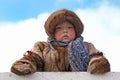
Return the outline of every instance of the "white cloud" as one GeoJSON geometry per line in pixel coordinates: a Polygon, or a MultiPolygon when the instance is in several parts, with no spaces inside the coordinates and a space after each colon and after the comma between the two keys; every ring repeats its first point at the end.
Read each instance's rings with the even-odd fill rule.
{"type": "Polygon", "coordinates": [[[46,41],[47,35],[45,35],[44,26],[44,22],[46,19],[48,15],[49,14],[40,14],[37,19],[30,19],[22,21],[15,23],[8,22],[0,23],[0,38],[1,36],[0,43],[0,55],[1,53],[0,60],[1,58],[0,63],[1,66],[2,64],[0,71],[1,72],[5,71],[9,71],[10,69],[11,64],[16,60],[22,57],[24,52],[27,50],[31,49],[33,46],[35,42],[40,41],[46,41]]]}
{"type": "MultiPolygon", "coordinates": [[[[103,5],[98,9],[94,10],[90,9],[78,9],[75,11],[79,16],[84,24],[85,28],[83,35],[86,41],[92,42],[98,49],[104,52],[105,52],[105,56],[107,57],[111,64],[111,67],[112,71],[120,71],[120,63],[118,63],[119,59],[119,52],[120,46],[119,48],[120,42],[120,32],[119,34],[120,26],[119,22],[120,16],[120,9],[109,7],[103,5]]],[[[22,57],[22,55],[26,50],[31,49],[36,41],[44,41],[48,40],[45,38],[47,38],[46,34],[44,30],[44,23],[47,18],[49,14],[41,14],[35,19],[29,19],[22,21],[14,23],[8,22],[0,23],[0,38],[1,36],[0,43],[0,55],[1,53],[0,60],[0,65],[2,65],[0,71],[1,72],[8,72],[10,69],[11,64],[16,60],[22,57]]]]}

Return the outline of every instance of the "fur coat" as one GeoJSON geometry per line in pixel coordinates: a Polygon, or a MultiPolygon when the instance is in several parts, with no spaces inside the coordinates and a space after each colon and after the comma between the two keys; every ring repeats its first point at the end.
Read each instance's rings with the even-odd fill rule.
{"type": "MultiPolygon", "coordinates": [[[[68,51],[67,47],[53,46],[50,44],[46,42],[36,42],[33,48],[32,47],[31,53],[26,55],[22,58],[13,63],[12,68],[11,66],[11,71],[16,74],[20,75],[24,75],[33,73],[39,71],[44,72],[42,71],[47,72],[57,72],[70,71],[68,72],[72,71],[68,60],[68,51]]],[[[110,70],[110,65],[108,61],[104,56],[97,54],[96,53],[97,50],[92,43],[90,43],[86,42],[88,50],[89,50],[89,54],[90,58],[89,63],[87,70],[87,72],[95,74],[97,74],[95,73],[99,74],[107,72],[111,71],[110,70]]]]}

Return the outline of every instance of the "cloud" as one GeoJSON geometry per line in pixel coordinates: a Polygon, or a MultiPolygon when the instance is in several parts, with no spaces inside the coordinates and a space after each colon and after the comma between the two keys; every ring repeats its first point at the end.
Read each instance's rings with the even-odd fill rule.
{"type": "Polygon", "coordinates": [[[33,18],[29,19],[26,20],[13,23],[14,22],[4,22],[0,23],[0,38],[1,36],[0,43],[0,55],[1,53],[0,60],[1,58],[0,63],[0,65],[3,65],[0,70],[0,72],[3,71],[1,72],[5,71],[9,71],[10,69],[10,67],[14,61],[22,57],[24,52],[27,50],[30,50],[33,46],[35,42],[40,41],[46,41],[47,35],[45,34],[44,27],[44,23],[47,18],[49,14],[40,14],[37,19],[33,18]]]}
{"type": "Polygon", "coordinates": [[[104,32],[105,29],[107,31],[105,32],[110,32],[110,35],[112,31],[112,34],[116,34],[120,31],[117,31],[120,29],[119,25],[120,26],[119,22],[120,14],[120,9],[115,8],[113,7],[101,6],[97,9],[83,9],[85,10],[79,9],[75,12],[78,13],[79,17],[83,20],[83,23],[86,24],[84,25],[89,27],[87,28],[92,28],[90,27],[89,26],[89,25],[96,26],[95,29],[97,27],[98,28],[102,28],[104,32]]]}

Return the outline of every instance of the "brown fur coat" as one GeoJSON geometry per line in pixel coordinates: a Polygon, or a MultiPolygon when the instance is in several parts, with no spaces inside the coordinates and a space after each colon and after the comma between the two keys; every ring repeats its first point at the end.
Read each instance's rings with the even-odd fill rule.
{"type": "MultiPolygon", "coordinates": [[[[51,44],[44,42],[36,42],[32,50],[32,54],[27,55],[22,58],[19,60],[13,63],[12,68],[11,66],[11,70],[14,74],[15,73],[19,75],[24,75],[36,72],[37,71],[46,71],[48,72],[53,71],[51,72],[60,71],[71,71],[71,69],[68,59],[68,52],[67,47],[63,47],[53,46],[51,44]]],[[[91,58],[89,62],[89,63],[88,67],[87,72],[94,73],[102,73],[109,72],[110,70],[110,65],[108,61],[104,56],[98,55],[95,54],[97,50],[92,43],[88,43],[86,42],[88,50],[89,50],[89,54],[91,58]]]]}

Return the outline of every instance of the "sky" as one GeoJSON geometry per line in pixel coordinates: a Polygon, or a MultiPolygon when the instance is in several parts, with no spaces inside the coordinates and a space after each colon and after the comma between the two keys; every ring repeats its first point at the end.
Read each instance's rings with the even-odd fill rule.
{"type": "Polygon", "coordinates": [[[47,36],[44,29],[44,24],[49,15],[53,12],[57,10],[65,8],[74,11],[79,17],[82,21],[84,25],[84,31],[82,34],[83,38],[84,36],[84,41],[90,42],[94,44],[97,49],[103,52],[105,57],[109,60],[111,67],[111,71],[114,72],[119,72],[120,70],[120,63],[118,63],[120,60],[119,54],[120,46],[119,48],[120,42],[120,0],[42,0],[44,1],[38,0],[0,0],[0,56],[0,63],[1,69],[0,67],[0,72],[10,72],[10,68],[13,63],[23,57],[24,52],[28,50],[32,49],[33,46],[35,42],[40,41],[47,41],[47,36]]]}

